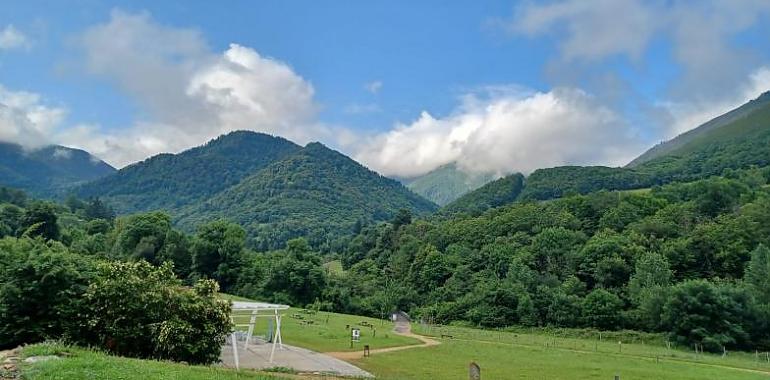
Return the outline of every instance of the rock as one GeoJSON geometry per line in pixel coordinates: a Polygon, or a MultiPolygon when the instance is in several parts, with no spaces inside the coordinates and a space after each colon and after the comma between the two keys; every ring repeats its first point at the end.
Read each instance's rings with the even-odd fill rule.
{"type": "Polygon", "coordinates": [[[54,355],[48,355],[44,356],[35,356],[29,357],[25,359],[24,360],[25,363],[32,363],[43,362],[45,361],[59,359],[59,357],[54,355]]]}

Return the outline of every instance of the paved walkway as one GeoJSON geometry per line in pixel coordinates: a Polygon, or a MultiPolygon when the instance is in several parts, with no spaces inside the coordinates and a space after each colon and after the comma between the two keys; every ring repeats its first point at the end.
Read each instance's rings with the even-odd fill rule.
{"type": "MultiPolygon", "coordinates": [[[[373,375],[351,364],[334,357],[305,349],[284,344],[282,349],[276,348],[273,364],[269,362],[270,353],[272,344],[259,341],[250,345],[248,350],[243,350],[243,342],[239,342],[238,350],[240,369],[265,369],[277,367],[291,368],[300,373],[325,374],[365,378],[373,378],[373,375]]],[[[220,359],[225,367],[235,368],[232,348],[229,344],[223,347],[220,359]]]]}

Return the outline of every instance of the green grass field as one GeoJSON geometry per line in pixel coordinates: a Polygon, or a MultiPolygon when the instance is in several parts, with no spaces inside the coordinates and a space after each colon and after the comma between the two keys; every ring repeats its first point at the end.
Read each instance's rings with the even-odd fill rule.
{"type": "MultiPolygon", "coordinates": [[[[379,319],[320,311],[314,314],[309,314],[307,310],[291,308],[282,312],[282,334],[284,343],[322,352],[362,350],[364,345],[369,345],[371,349],[418,344],[418,340],[393,334],[393,322],[379,319]],[[355,343],[351,349],[350,342],[350,328],[354,327],[360,328],[361,332],[360,342],[355,343]],[[372,327],[363,326],[362,321],[374,326],[372,327]]],[[[259,336],[266,336],[268,329],[268,318],[257,318],[254,335],[259,336]]],[[[248,323],[250,317],[246,315],[236,315],[235,320],[236,324],[248,323]]],[[[248,299],[226,295],[221,296],[227,299],[248,301],[248,299]]],[[[237,329],[246,330],[245,326],[237,329]]]]}
{"type": "MultiPolygon", "coordinates": [[[[695,355],[691,350],[668,348],[660,337],[653,334],[640,335],[631,333],[604,334],[601,341],[589,332],[495,331],[452,326],[423,326],[415,324],[412,332],[434,337],[443,343],[437,346],[420,347],[399,351],[375,354],[371,357],[353,360],[353,363],[385,380],[448,379],[467,379],[468,365],[472,360],[481,366],[484,379],[611,380],[618,374],[622,380],[637,379],[684,380],[708,379],[731,380],[770,379],[770,363],[765,355],[729,351],[727,356],[708,354],[695,355]],[[619,345],[617,339],[629,340],[619,345]]],[[[100,352],[54,344],[39,344],[23,348],[22,357],[57,354],[62,359],[33,364],[22,363],[22,379],[121,379],[125,380],[144,379],[271,379],[279,376],[248,371],[237,372],[216,367],[190,366],[176,363],[140,360],[110,356],[100,352]]],[[[284,312],[283,332],[286,343],[322,352],[351,350],[347,326],[359,325],[364,321],[377,326],[377,337],[366,327],[362,327],[362,341],[354,346],[353,350],[360,350],[365,343],[373,349],[418,344],[416,340],[391,333],[393,323],[365,317],[321,312],[314,314],[298,309],[290,309],[284,312]]],[[[264,334],[267,328],[266,319],[258,319],[257,335],[264,334]]],[[[238,317],[238,322],[246,322],[248,316],[238,317]]],[[[241,298],[223,295],[227,299],[241,298]]]]}
{"type": "Polygon", "coordinates": [[[21,362],[22,380],[86,380],[99,379],[122,380],[227,380],[235,379],[254,380],[271,380],[277,377],[246,371],[237,372],[217,367],[193,366],[177,363],[135,359],[112,356],[101,352],[67,346],[59,344],[38,344],[25,347],[21,354],[22,359],[32,356],[56,355],[63,358],[31,364],[21,362]]]}
{"type": "Polygon", "coordinates": [[[666,347],[636,344],[624,344],[620,348],[617,342],[601,342],[587,339],[561,338],[547,335],[489,331],[457,327],[445,327],[425,329],[415,326],[415,332],[439,338],[443,335],[453,335],[451,339],[440,339],[442,344],[438,346],[387,353],[358,360],[354,363],[377,375],[378,379],[390,380],[431,379],[467,379],[468,364],[473,360],[481,366],[484,379],[540,379],[563,380],[613,379],[616,374],[622,379],[650,379],[673,380],[718,379],[723,380],[770,379],[770,364],[758,360],[752,355],[741,353],[729,353],[726,358],[716,355],[699,355],[697,361],[693,354],[673,349],[669,351],[666,347]]]}

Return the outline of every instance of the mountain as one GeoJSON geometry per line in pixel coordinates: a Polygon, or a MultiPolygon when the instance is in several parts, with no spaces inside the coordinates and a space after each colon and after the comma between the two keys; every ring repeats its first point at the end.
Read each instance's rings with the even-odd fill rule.
{"type": "Polygon", "coordinates": [[[653,152],[648,152],[632,162],[632,168],[640,172],[654,177],[656,183],[666,183],[674,181],[690,181],[721,174],[728,170],[740,169],[752,166],[770,166],[770,92],[766,92],[758,98],[693,130],[657,147],[653,152]]]}
{"type": "MultiPolygon", "coordinates": [[[[707,122],[668,141],[663,142],[653,147],[629,163],[627,167],[631,168],[640,166],[642,164],[663,156],[680,155],[696,148],[712,142],[717,135],[722,135],[719,137],[725,137],[724,132],[728,130],[727,135],[735,135],[735,132],[741,132],[739,128],[735,128],[735,124],[741,124],[741,120],[746,118],[758,111],[766,110],[770,103],[770,91],[764,93],[757,98],[745,104],[734,110],[730,111],[707,122]],[[716,132],[722,128],[722,132],[716,132]]],[[[756,124],[753,126],[761,126],[761,124],[756,124]]],[[[763,126],[767,127],[766,122],[763,126]]]]}
{"type": "Polygon", "coordinates": [[[126,167],[112,175],[87,184],[79,188],[77,193],[82,197],[99,196],[121,214],[159,209],[163,209],[173,213],[186,206],[203,200],[225,189],[238,183],[244,178],[274,162],[300,150],[300,146],[283,138],[247,131],[237,131],[219,137],[201,146],[176,154],[160,154],[126,167]]]}
{"type": "Polygon", "coordinates": [[[418,177],[403,179],[399,180],[411,190],[424,197],[441,206],[445,205],[455,200],[461,196],[495,179],[496,175],[489,173],[468,173],[457,168],[456,164],[452,163],[440,167],[428,173],[418,177]]]}
{"type": "Polygon", "coordinates": [[[526,185],[521,194],[521,200],[546,200],[560,197],[571,194],[585,194],[601,190],[624,190],[648,187],[654,184],[654,178],[649,174],[632,169],[597,166],[563,166],[536,170],[527,178],[526,185]]]}
{"type": "Polygon", "coordinates": [[[623,168],[569,166],[536,170],[528,178],[520,199],[542,200],[555,198],[572,193],[584,194],[600,190],[621,190],[643,188],[675,182],[693,181],[714,176],[724,175],[726,171],[748,168],[752,166],[764,167],[770,165],[770,92],[765,92],[761,96],[694,129],[650,149],[623,168]]]}
{"type": "Polygon", "coordinates": [[[55,145],[48,146],[32,150],[25,149],[21,145],[4,142],[0,142],[0,185],[22,189],[37,197],[50,198],[60,195],[70,187],[88,181],[100,178],[115,172],[115,168],[82,150],[55,145]]]}
{"type": "Polygon", "coordinates": [[[462,213],[473,215],[477,215],[488,209],[501,206],[516,201],[525,185],[524,176],[518,172],[499,179],[490,182],[477,189],[466,194],[445,206],[440,210],[440,214],[445,215],[450,215],[462,213]]]}
{"type": "Polygon", "coordinates": [[[295,237],[304,236],[315,246],[320,247],[331,244],[334,238],[350,234],[356,224],[388,220],[400,209],[407,209],[419,216],[436,210],[436,205],[411,192],[397,181],[382,176],[366,168],[350,158],[319,143],[312,143],[281,160],[274,162],[233,186],[204,202],[184,209],[179,216],[178,223],[183,227],[190,229],[201,223],[219,219],[226,219],[239,224],[247,230],[251,244],[259,249],[270,249],[281,248],[286,241],[295,237]]]}

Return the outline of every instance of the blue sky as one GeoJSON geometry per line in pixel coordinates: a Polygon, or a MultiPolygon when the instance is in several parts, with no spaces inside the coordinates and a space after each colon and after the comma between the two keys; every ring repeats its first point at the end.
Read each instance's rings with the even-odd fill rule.
{"type": "Polygon", "coordinates": [[[451,161],[470,171],[512,172],[564,164],[622,164],[650,144],[680,133],[759,94],[770,87],[770,27],[767,2],[677,2],[588,0],[535,2],[487,1],[393,1],[359,2],[267,1],[258,2],[148,1],[116,2],[86,1],[54,2],[31,1],[4,3],[0,20],[0,100],[9,110],[0,129],[0,138],[28,145],[56,143],[84,148],[119,167],[159,152],[183,150],[233,129],[251,129],[285,136],[300,143],[319,140],[388,175],[415,176],[451,161]]]}

